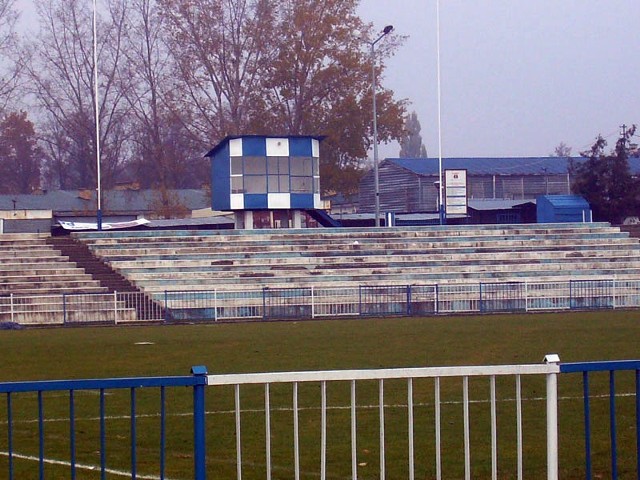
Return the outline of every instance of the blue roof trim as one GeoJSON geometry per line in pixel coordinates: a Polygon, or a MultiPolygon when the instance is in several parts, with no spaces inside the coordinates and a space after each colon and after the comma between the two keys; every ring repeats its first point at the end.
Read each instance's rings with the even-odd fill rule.
{"type": "MultiPolygon", "coordinates": [[[[569,159],[565,157],[502,157],[498,158],[442,158],[442,169],[466,169],[470,175],[505,175],[538,174],[542,175],[549,174],[566,174],[568,170],[569,159]]],[[[412,159],[402,158],[386,158],[383,163],[388,162],[421,175],[439,175],[439,162],[437,158],[416,158],[412,159]]],[[[634,157],[629,159],[631,174],[640,174],[640,158],[634,157]]],[[[583,162],[588,159],[582,157],[573,157],[572,161],[583,162]]]]}

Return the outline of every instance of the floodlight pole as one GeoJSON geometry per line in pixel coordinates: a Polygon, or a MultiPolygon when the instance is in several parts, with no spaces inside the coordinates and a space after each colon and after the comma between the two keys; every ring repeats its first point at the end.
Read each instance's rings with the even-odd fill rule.
{"type": "Polygon", "coordinates": [[[97,193],[97,208],[96,217],[98,230],[102,230],[102,215],[101,188],[100,135],[99,110],[98,79],[97,45],[97,37],[96,0],[93,0],[93,50],[94,72],[94,97],[95,105],[94,109],[95,113],[95,121],[96,137],[95,135],[96,149],[97,193]]]}
{"type": "Polygon", "coordinates": [[[442,157],[442,143],[441,120],[441,80],[440,57],[440,0],[437,0],[436,5],[436,37],[437,51],[437,90],[438,126],[438,169],[439,173],[438,196],[438,203],[439,221],[440,225],[444,225],[446,223],[446,219],[443,200],[443,191],[444,185],[443,180],[442,157]]]}
{"type": "Polygon", "coordinates": [[[375,226],[380,227],[380,199],[379,176],[378,144],[377,125],[376,85],[375,62],[375,45],[383,38],[393,30],[393,25],[389,25],[384,28],[382,32],[374,41],[370,42],[365,40],[370,46],[371,63],[372,67],[371,73],[372,93],[373,117],[373,143],[374,165],[374,178],[375,200],[375,226]]]}

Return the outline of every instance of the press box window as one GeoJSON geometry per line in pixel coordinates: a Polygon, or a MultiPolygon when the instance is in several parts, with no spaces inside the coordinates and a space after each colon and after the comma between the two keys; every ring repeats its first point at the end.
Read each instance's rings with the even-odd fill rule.
{"type": "Polygon", "coordinates": [[[263,175],[263,176],[267,174],[267,163],[265,157],[244,157],[244,174],[247,175],[263,175]]]}
{"type": "Polygon", "coordinates": [[[232,157],[231,160],[231,175],[242,175],[243,171],[243,157],[232,157]]]}

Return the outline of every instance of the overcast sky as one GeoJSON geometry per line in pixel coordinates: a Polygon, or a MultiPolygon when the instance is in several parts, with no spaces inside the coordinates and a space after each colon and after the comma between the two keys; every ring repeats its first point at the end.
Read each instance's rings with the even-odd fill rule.
{"type": "MultiPolygon", "coordinates": [[[[562,141],[571,147],[573,155],[588,148],[600,132],[613,146],[621,124],[640,123],[640,0],[440,0],[443,157],[546,156],[562,141]]],[[[415,110],[422,125],[422,134],[429,156],[438,155],[436,64],[436,0],[361,0],[360,16],[380,29],[392,24],[398,33],[410,36],[390,61],[383,84],[396,92],[396,97],[410,100],[409,111],[415,110]]],[[[23,23],[28,25],[33,18],[32,0],[19,0],[18,6],[24,10],[23,23]]],[[[380,147],[380,158],[398,155],[399,146],[380,147]]]]}
{"type": "MultiPolygon", "coordinates": [[[[572,148],[573,155],[588,148],[600,132],[613,146],[621,124],[640,123],[640,0],[441,0],[440,5],[443,156],[485,157],[489,156],[547,156],[562,141],[572,148]]],[[[381,29],[390,23],[399,32],[410,37],[389,62],[384,84],[396,92],[397,97],[409,99],[421,122],[422,134],[429,156],[437,156],[436,0],[361,0],[360,16],[381,29]]],[[[397,156],[398,146],[380,148],[380,157],[397,156]]]]}

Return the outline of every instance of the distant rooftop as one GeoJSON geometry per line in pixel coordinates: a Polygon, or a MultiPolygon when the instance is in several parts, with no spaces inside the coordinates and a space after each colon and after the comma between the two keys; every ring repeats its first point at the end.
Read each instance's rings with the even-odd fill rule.
{"type": "MultiPolygon", "coordinates": [[[[442,169],[466,169],[470,175],[523,175],[566,174],[568,170],[569,159],[565,157],[502,157],[498,158],[442,158],[442,169]]],[[[439,158],[386,158],[383,162],[389,162],[420,175],[439,175],[439,158]]],[[[640,158],[632,156],[629,160],[630,169],[632,174],[640,174],[640,158]]],[[[588,159],[582,157],[571,157],[575,162],[583,162],[588,159]]]]}

